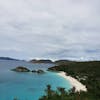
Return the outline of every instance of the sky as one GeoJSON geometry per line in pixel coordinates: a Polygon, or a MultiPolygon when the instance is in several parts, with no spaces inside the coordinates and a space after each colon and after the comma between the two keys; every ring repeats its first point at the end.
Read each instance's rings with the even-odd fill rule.
{"type": "Polygon", "coordinates": [[[0,0],[0,56],[5,56],[22,59],[30,59],[34,58],[41,59],[41,58],[48,59],[60,59],[81,60],[100,60],[100,0],[0,0]]]}

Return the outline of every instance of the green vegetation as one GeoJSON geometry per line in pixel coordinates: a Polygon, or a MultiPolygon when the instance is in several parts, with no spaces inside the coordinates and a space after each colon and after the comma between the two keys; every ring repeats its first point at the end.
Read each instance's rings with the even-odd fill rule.
{"type": "MultiPolygon", "coordinates": [[[[64,60],[64,63],[60,63],[59,61],[59,65],[57,61],[57,65],[48,69],[50,71],[63,71],[67,73],[67,75],[69,75],[75,78],[76,78],[85,85],[87,86],[88,91],[86,92],[81,92],[83,91],[77,92],[75,92],[75,88],[74,87],[70,90],[69,91],[65,91],[65,88],[60,88],[62,87],[57,88],[57,90],[52,90],[50,85],[47,85],[47,87],[45,91],[45,95],[40,98],[39,100],[100,100],[100,63],[99,61],[83,62],[70,62],[72,61],[68,62],[70,61],[65,62],[64,60]]],[[[14,100],[19,100],[16,98],[14,98],[14,100]]]]}
{"type": "MultiPolygon", "coordinates": [[[[84,99],[84,97],[86,93],[84,92],[79,92],[81,93],[77,92],[75,94],[75,88],[70,89],[72,90],[66,91],[65,92],[65,88],[59,88],[61,87],[57,88],[57,90],[56,91],[52,90],[50,85],[47,85],[47,89],[45,90],[46,94],[47,95],[42,96],[39,100],[90,100],[86,98],[88,97],[86,97],[84,99]],[[80,95],[81,94],[83,95],[80,95]]],[[[93,100],[92,98],[91,100],[93,100]]]]}
{"type": "Polygon", "coordinates": [[[48,60],[44,59],[46,60],[43,59],[39,60],[33,59],[28,62],[33,63],[53,63],[53,61],[51,60],[46,59],[48,60]]]}
{"type": "Polygon", "coordinates": [[[22,66],[19,66],[13,69],[11,69],[12,71],[19,72],[29,72],[31,71],[27,68],[22,66]]]}
{"type": "MultiPolygon", "coordinates": [[[[100,100],[100,62],[98,61],[93,61],[89,62],[74,62],[66,63],[52,67],[47,70],[54,71],[65,71],[67,74],[72,76],[76,78],[85,85],[87,86],[88,92],[84,93],[82,92],[80,93],[80,97],[83,97],[80,99],[62,99],[65,100],[100,100]]],[[[40,99],[43,100],[50,100],[48,99],[40,99]]],[[[75,93],[74,93],[73,96],[77,94],[75,93]]],[[[57,99],[53,99],[51,100],[55,100],[57,99]]],[[[69,96],[71,96],[70,93],[69,96]]],[[[54,94],[53,96],[55,96],[54,94]]]]}

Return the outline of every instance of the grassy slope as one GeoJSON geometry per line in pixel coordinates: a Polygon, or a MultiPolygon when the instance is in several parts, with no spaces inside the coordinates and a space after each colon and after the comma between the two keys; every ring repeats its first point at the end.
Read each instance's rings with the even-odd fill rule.
{"type": "MultiPolygon", "coordinates": [[[[56,66],[49,68],[49,70],[56,71],[64,71],[68,73],[70,75],[76,78],[77,78],[77,75],[79,78],[83,78],[83,77],[87,79],[85,80],[80,80],[81,82],[87,86],[88,91],[84,96],[84,98],[87,97],[87,100],[100,100],[100,61],[92,61],[90,62],[71,62],[67,63],[69,62],[62,64],[60,64],[56,66]]],[[[79,94],[82,95],[84,94],[79,94]]]]}

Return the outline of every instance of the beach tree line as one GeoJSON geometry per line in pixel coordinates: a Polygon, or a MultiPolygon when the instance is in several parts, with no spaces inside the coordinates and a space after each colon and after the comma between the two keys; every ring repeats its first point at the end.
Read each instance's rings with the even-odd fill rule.
{"type": "Polygon", "coordinates": [[[59,87],[58,86],[57,90],[52,90],[51,86],[49,85],[48,84],[45,91],[45,95],[40,98],[39,100],[91,100],[86,97],[84,99],[84,97],[86,93],[87,92],[81,92],[83,91],[77,92],[75,92],[75,87],[74,87],[68,91],[65,90],[65,88],[59,87]]]}

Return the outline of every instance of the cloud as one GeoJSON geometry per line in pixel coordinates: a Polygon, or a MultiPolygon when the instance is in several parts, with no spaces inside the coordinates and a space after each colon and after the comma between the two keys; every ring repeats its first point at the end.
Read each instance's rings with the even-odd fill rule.
{"type": "Polygon", "coordinates": [[[27,0],[29,1],[21,0],[4,0],[2,1],[0,0],[0,51],[0,55],[3,56],[8,56],[25,59],[32,58],[42,58],[63,59],[75,59],[79,60],[82,59],[87,60],[96,59],[100,59],[100,25],[100,9],[99,5],[100,1],[98,0],[36,0],[38,1],[32,0],[27,0]]]}

